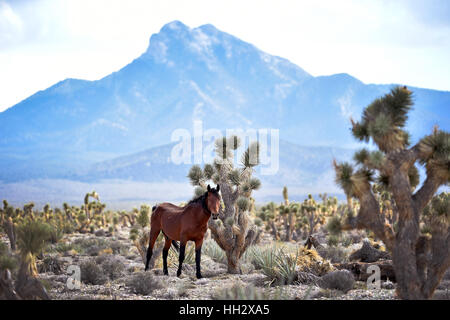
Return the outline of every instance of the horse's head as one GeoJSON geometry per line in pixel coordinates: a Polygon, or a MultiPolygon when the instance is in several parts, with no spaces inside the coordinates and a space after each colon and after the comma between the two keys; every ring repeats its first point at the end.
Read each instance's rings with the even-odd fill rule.
{"type": "Polygon", "coordinates": [[[220,204],[220,200],[221,200],[219,192],[220,191],[220,187],[218,184],[216,188],[211,188],[209,184],[207,187],[207,202],[206,204],[208,209],[211,213],[213,219],[217,219],[219,214],[220,204]]]}

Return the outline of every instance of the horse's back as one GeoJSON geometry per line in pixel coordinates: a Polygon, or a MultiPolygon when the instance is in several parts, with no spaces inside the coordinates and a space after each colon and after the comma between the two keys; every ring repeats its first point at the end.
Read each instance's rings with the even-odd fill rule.
{"type": "Polygon", "coordinates": [[[175,205],[171,203],[160,203],[156,208],[152,214],[151,219],[152,224],[156,223],[160,224],[162,219],[167,218],[172,218],[179,215],[184,211],[184,207],[180,207],[175,205]]]}
{"type": "Polygon", "coordinates": [[[157,206],[152,215],[151,220],[151,226],[161,230],[171,239],[176,240],[180,240],[179,236],[181,225],[181,218],[185,208],[184,207],[180,207],[170,203],[162,203],[157,206]]]}

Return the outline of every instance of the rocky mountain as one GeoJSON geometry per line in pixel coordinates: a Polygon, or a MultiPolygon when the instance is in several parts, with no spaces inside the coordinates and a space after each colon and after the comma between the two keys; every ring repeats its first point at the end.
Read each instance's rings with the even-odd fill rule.
{"type": "MultiPolygon", "coordinates": [[[[185,168],[160,164],[157,168],[143,167],[146,162],[117,167],[113,165],[125,159],[134,159],[149,152],[166,152],[170,145],[172,133],[177,129],[185,129],[193,133],[193,120],[202,120],[204,129],[217,129],[225,133],[225,129],[278,128],[283,144],[279,176],[272,178],[282,185],[304,175],[310,181],[321,181],[317,174],[330,171],[329,155],[335,150],[352,149],[357,146],[349,131],[349,117],[358,118],[363,108],[375,98],[388,92],[393,85],[366,84],[347,74],[314,77],[288,60],[265,53],[252,45],[209,25],[191,28],[176,20],[164,26],[158,33],[151,36],[148,48],[142,55],[118,71],[96,81],[66,79],[45,90],[41,91],[0,113],[0,182],[18,182],[33,179],[85,179],[88,171],[95,178],[127,178],[154,181],[165,178],[176,180],[186,175],[185,168]],[[309,164],[300,159],[309,159],[309,164]],[[112,170],[105,171],[111,165],[112,170]]],[[[450,93],[412,87],[415,97],[415,106],[408,123],[413,141],[430,132],[435,123],[447,131],[450,127],[450,119],[447,115],[450,102],[450,93]]],[[[328,185],[333,181],[327,178],[328,185]]]]}

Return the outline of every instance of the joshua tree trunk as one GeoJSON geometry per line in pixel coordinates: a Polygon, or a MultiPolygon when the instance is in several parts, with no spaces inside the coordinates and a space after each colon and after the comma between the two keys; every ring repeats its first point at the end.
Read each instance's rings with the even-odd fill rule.
{"type": "Polygon", "coordinates": [[[440,186],[450,183],[450,133],[440,130],[435,126],[431,134],[422,138],[416,145],[410,147],[410,135],[404,128],[413,103],[412,94],[405,86],[392,88],[390,93],[374,101],[364,109],[360,122],[351,121],[353,136],[360,141],[372,141],[379,149],[375,151],[361,150],[356,153],[354,158],[360,168],[354,173],[352,164],[346,163],[338,165],[334,162],[336,173],[336,181],[344,190],[348,198],[355,197],[360,200],[360,209],[357,216],[346,224],[359,228],[371,229],[392,254],[394,268],[398,284],[397,292],[401,299],[429,299],[450,265],[450,207],[448,195],[443,193],[431,201],[440,186]],[[398,216],[396,228],[385,219],[372,188],[375,173],[378,173],[378,184],[392,194],[398,216]],[[433,215],[431,221],[431,239],[421,235],[419,222],[424,209],[432,201],[433,215]],[[418,191],[413,192],[419,181],[419,174],[415,165],[417,161],[426,167],[426,179],[418,191]]]}
{"type": "Polygon", "coordinates": [[[215,220],[209,220],[208,224],[211,231],[211,236],[226,253],[228,264],[228,273],[234,274],[238,274],[242,273],[240,265],[240,258],[250,244],[252,244],[257,237],[257,232],[253,229],[248,229],[248,220],[247,213],[239,210],[236,211],[235,203],[239,194],[237,189],[233,192],[232,188],[224,182],[220,184],[223,201],[225,205],[225,209],[221,213],[219,217],[223,223],[219,225],[215,220]]]}
{"type": "Polygon", "coordinates": [[[275,224],[275,222],[276,221],[272,220],[271,219],[270,224],[272,230],[272,234],[275,240],[279,240],[279,236],[277,228],[275,224]]]}
{"type": "Polygon", "coordinates": [[[50,298],[48,295],[46,290],[40,281],[36,278],[37,272],[34,257],[30,254],[25,257],[23,257],[20,266],[17,280],[15,285],[15,289],[22,299],[30,300],[31,299],[36,299],[49,300],[50,298]]]}
{"type": "Polygon", "coordinates": [[[419,155],[419,146],[417,145],[413,148],[389,155],[383,168],[384,172],[391,177],[389,181],[398,212],[398,219],[397,232],[393,231],[393,226],[389,225],[381,214],[380,206],[373,193],[369,181],[360,182],[354,193],[360,201],[360,209],[356,218],[346,222],[355,228],[372,230],[378,238],[384,242],[387,248],[392,254],[393,263],[397,282],[397,293],[401,299],[430,299],[446,271],[450,266],[450,228],[446,225],[441,226],[437,224],[433,229],[431,239],[420,237],[419,218],[422,211],[429,202],[442,183],[442,179],[430,171],[423,185],[415,194],[411,194],[411,188],[408,176],[408,170],[419,155]],[[423,259],[428,255],[431,259],[423,259]]]}
{"type": "Polygon", "coordinates": [[[12,251],[15,251],[16,249],[16,233],[14,224],[11,218],[8,218],[7,220],[6,218],[3,224],[3,227],[9,239],[10,243],[10,247],[12,251]]]}
{"type": "Polygon", "coordinates": [[[291,241],[292,239],[292,235],[294,231],[294,226],[295,222],[294,220],[294,216],[293,212],[290,212],[286,214],[286,236],[285,240],[287,241],[291,241]]]}

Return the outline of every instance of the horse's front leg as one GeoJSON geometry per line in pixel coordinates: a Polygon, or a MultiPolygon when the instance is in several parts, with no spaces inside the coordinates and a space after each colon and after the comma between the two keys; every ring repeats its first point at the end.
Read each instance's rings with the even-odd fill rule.
{"type": "Polygon", "coordinates": [[[179,266],[177,272],[177,277],[180,277],[182,270],[182,266],[185,256],[185,252],[186,242],[188,241],[180,241],[179,259],[179,266]]]}
{"type": "Polygon", "coordinates": [[[202,278],[201,269],[200,262],[201,264],[201,250],[203,241],[203,237],[200,239],[195,241],[195,252],[196,270],[196,275],[197,279],[198,279],[202,278]]]}

